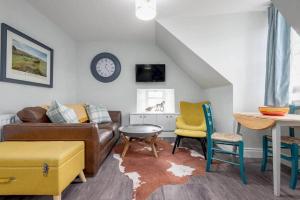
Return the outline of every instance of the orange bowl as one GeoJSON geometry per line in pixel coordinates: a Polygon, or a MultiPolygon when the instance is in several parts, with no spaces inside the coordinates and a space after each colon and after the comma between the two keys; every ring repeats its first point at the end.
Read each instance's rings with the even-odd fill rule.
{"type": "Polygon", "coordinates": [[[277,107],[261,106],[263,107],[259,107],[259,109],[260,113],[264,115],[277,116],[282,116],[286,115],[289,111],[289,107],[277,107]]]}

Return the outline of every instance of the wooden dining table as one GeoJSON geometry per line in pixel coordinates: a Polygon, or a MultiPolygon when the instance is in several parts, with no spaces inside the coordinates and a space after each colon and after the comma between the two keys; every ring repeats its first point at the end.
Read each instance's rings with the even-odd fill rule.
{"type": "Polygon", "coordinates": [[[259,113],[248,113],[234,113],[234,117],[237,122],[237,133],[240,134],[241,126],[254,130],[259,131],[269,129],[271,129],[272,135],[272,139],[273,161],[273,187],[275,196],[280,196],[280,184],[281,162],[281,127],[295,127],[300,126],[300,115],[290,114],[283,116],[271,116],[263,115],[259,113]]]}

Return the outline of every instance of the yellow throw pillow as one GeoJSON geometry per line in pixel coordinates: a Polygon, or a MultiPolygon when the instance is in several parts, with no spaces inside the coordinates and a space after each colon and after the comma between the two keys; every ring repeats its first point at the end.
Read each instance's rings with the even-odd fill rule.
{"type": "Polygon", "coordinates": [[[38,107],[45,108],[43,109],[47,110],[49,109],[49,105],[43,104],[45,105],[41,105],[38,107]]]}
{"type": "Polygon", "coordinates": [[[86,111],[85,106],[84,104],[67,104],[66,106],[74,110],[80,123],[84,123],[88,121],[89,119],[86,111]]]}
{"type": "Polygon", "coordinates": [[[206,103],[210,103],[208,101],[204,101],[202,102],[195,103],[185,102],[180,102],[180,113],[183,119],[186,124],[196,126],[200,126],[204,125],[205,127],[205,117],[202,109],[202,105],[206,103]]]}

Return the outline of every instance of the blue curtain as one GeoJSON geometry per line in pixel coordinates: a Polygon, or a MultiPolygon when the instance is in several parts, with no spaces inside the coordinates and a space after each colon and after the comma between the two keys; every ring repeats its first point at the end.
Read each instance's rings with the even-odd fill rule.
{"type": "Polygon", "coordinates": [[[268,33],[267,56],[266,71],[265,94],[265,105],[272,106],[287,106],[289,103],[289,94],[290,72],[290,35],[291,27],[273,4],[268,10],[268,15],[269,29],[268,33]]]}

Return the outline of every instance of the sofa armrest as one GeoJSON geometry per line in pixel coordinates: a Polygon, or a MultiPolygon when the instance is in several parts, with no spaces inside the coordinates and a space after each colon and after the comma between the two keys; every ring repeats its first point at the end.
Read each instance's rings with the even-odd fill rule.
{"type": "Polygon", "coordinates": [[[122,123],[122,118],[121,111],[109,111],[109,114],[113,122],[119,123],[120,126],[122,123]]]}
{"type": "Polygon", "coordinates": [[[178,116],[176,119],[176,128],[179,129],[189,130],[196,131],[202,131],[206,132],[206,126],[195,126],[187,124],[185,122],[182,117],[183,116],[178,116]]]}
{"type": "Polygon", "coordinates": [[[3,137],[5,141],[22,140],[27,141],[50,140],[77,141],[75,140],[86,141],[90,140],[93,141],[99,141],[98,136],[98,129],[97,124],[69,124],[47,123],[17,123],[15,124],[11,124],[3,126],[3,137]]]}

